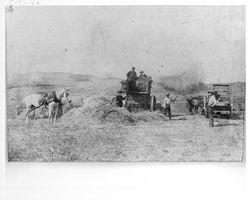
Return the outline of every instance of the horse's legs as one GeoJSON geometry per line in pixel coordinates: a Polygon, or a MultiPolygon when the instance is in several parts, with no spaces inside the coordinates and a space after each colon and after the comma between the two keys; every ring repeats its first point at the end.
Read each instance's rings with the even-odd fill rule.
{"type": "Polygon", "coordinates": [[[192,110],[192,114],[195,115],[195,107],[193,107],[192,110]]]}
{"type": "Polygon", "coordinates": [[[54,116],[54,123],[55,123],[57,118],[59,107],[60,106],[56,106],[54,110],[55,111],[54,116]]]}
{"type": "Polygon", "coordinates": [[[26,109],[26,116],[25,114],[26,120],[27,125],[29,122],[29,117],[31,106],[27,106],[26,109]]]}
{"type": "Polygon", "coordinates": [[[52,116],[52,110],[53,110],[51,105],[49,105],[49,112],[48,117],[48,121],[50,124],[50,120],[52,116]]]}
{"type": "Polygon", "coordinates": [[[35,111],[34,109],[34,120],[36,120],[36,116],[35,111]]]}

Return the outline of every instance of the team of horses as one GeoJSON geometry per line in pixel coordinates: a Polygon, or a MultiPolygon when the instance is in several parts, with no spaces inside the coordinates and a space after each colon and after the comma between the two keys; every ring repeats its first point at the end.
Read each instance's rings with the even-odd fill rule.
{"type": "Polygon", "coordinates": [[[64,104],[72,102],[71,101],[71,99],[69,97],[69,90],[65,88],[62,88],[62,89],[55,91],[47,93],[46,95],[34,94],[29,95],[24,98],[21,103],[24,103],[26,108],[26,115],[25,113],[26,122],[29,123],[30,114],[33,110],[35,117],[35,110],[40,107],[44,106],[46,108],[48,107],[49,110],[48,115],[48,119],[49,123],[53,122],[55,123],[58,116],[59,108],[60,104],[64,104]]]}
{"type": "Polygon", "coordinates": [[[204,98],[196,97],[188,96],[190,97],[185,96],[183,97],[186,99],[188,110],[189,108],[189,113],[192,114],[202,114],[204,105],[204,98]]]}

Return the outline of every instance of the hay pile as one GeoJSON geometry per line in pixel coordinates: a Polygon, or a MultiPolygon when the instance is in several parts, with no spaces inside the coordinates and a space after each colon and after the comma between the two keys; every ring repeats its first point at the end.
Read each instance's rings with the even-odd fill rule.
{"type": "Polygon", "coordinates": [[[76,122],[107,122],[115,122],[128,123],[132,123],[135,121],[134,120],[130,113],[124,108],[115,107],[112,103],[111,101],[106,98],[102,97],[97,97],[90,96],[82,98],[81,106],[77,108],[74,108],[70,110],[63,116],[63,120],[68,120],[76,122]]]}
{"type": "Polygon", "coordinates": [[[141,121],[148,122],[154,120],[166,120],[166,117],[162,114],[158,112],[154,112],[144,111],[136,113],[130,113],[129,111],[122,107],[122,108],[114,106],[110,100],[104,97],[98,97],[88,96],[82,98],[82,102],[81,106],[77,108],[73,108],[66,113],[62,118],[64,120],[73,122],[78,123],[82,122],[97,123],[113,122],[118,123],[132,124],[141,121]]]}

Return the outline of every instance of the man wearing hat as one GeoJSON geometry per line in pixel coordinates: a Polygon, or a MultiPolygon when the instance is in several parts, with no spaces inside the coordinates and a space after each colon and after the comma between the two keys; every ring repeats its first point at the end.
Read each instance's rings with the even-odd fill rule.
{"type": "Polygon", "coordinates": [[[140,78],[146,78],[147,76],[148,75],[144,74],[144,71],[140,71],[139,79],[140,78]]]}
{"type": "Polygon", "coordinates": [[[207,104],[208,108],[209,121],[209,125],[212,127],[214,127],[214,120],[213,111],[214,107],[216,104],[220,99],[220,97],[217,91],[213,91],[215,92],[211,92],[210,97],[209,95],[208,106],[207,104]]]}
{"type": "Polygon", "coordinates": [[[174,99],[170,98],[170,94],[168,93],[164,99],[163,105],[164,109],[164,111],[163,109],[165,115],[167,116],[167,114],[170,120],[171,120],[171,108],[170,104],[171,102],[175,102],[177,98],[177,95],[174,99]]]}
{"type": "Polygon", "coordinates": [[[137,75],[135,71],[135,67],[132,67],[132,70],[127,73],[128,90],[131,91],[135,90],[136,87],[136,83],[137,75]]]}

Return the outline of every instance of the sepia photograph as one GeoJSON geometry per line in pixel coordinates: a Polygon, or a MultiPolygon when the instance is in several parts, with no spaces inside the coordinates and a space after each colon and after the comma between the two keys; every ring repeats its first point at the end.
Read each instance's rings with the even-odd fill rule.
{"type": "Polygon", "coordinates": [[[246,71],[245,6],[170,6],[166,5],[144,6],[5,6],[6,99],[6,141],[8,162],[245,162],[245,103],[246,71]]]}

